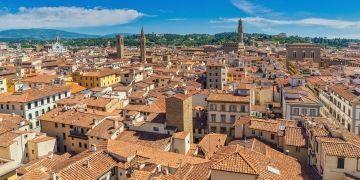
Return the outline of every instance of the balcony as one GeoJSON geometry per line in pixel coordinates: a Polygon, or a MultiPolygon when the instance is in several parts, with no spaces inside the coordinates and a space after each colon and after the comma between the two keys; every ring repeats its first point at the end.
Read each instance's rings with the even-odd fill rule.
{"type": "Polygon", "coordinates": [[[87,140],[88,138],[85,134],[74,130],[71,130],[70,133],[69,137],[77,138],[87,140]]]}

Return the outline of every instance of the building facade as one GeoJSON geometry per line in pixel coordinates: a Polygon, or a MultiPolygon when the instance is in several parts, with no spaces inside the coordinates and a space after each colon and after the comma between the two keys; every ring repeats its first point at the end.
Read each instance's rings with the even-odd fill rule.
{"type": "Polygon", "coordinates": [[[227,83],[228,73],[228,69],[225,64],[217,63],[211,63],[206,66],[206,77],[207,75],[206,81],[206,85],[207,89],[218,89],[222,90],[226,84],[227,83]]]}

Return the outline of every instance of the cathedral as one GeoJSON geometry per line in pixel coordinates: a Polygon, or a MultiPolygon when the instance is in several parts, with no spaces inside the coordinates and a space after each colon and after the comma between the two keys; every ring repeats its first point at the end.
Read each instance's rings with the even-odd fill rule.
{"type": "Polygon", "coordinates": [[[57,34],[56,41],[56,42],[51,45],[53,46],[49,49],[48,50],[49,53],[58,54],[62,54],[67,52],[67,48],[66,48],[61,44],[60,40],[60,36],[58,35],[57,34]]]}

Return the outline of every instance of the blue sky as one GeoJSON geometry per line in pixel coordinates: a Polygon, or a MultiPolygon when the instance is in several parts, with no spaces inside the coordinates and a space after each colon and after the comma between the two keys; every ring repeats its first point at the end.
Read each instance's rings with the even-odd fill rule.
{"type": "Polygon", "coordinates": [[[303,0],[294,2],[287,0],[0,0],[0,30],[22,28],[52,28],[90,34],[105,34],[122,32],[133,33],[138,33],[142,25],[146,32],[187,34],[188,33],[207,33],[212,34],[220,32],[236,31],[236,22],[239,17],[244,18],[245,32],[275,34],[282,32],[292,35],[329,37],[360,38],[360,0],[354,0],[339,1],[335,0],[303,0]]]}

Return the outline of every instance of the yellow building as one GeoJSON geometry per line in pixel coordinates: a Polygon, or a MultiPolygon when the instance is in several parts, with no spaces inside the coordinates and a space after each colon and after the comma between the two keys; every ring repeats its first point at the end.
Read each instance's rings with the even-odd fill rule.
{"type": "Polygon", "coordinates": [[[108,69],[103,69],[101,70],[94,71],[88,72],[75,72],[73,75],[73,79],[74,81],[79,83],[80,86],[83,86],[90,89],[90,88],[101,87],[108,87],[112,85],[116,84],[120,82],[120,76],[117,75],[114,70],[108,69]]]}

